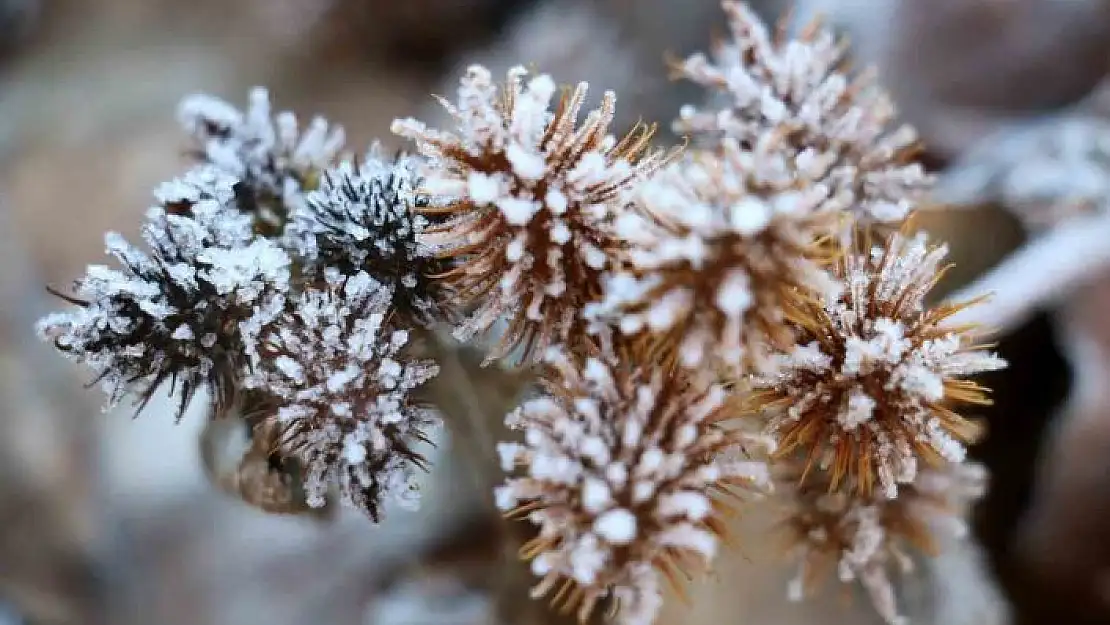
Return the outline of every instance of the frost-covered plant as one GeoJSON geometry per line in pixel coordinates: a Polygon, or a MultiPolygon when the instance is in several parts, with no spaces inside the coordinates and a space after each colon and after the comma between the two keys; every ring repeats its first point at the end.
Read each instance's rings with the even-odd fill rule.
{"type": "Polygon", "coordinates": [[[558,350],[547,354],[548,371],[542,383],[543,391],[507,417],[508,426],[524,431],[524,443],[504,443],[499,447],[505,470],[522,472],[497,490],[498,506],[538,526],[538,535],[523,548],[535,574],[543,579],[532,592],[539,597],[558,590],[556,597],[585,622],[600,600],[615,600],[621,608],[617,622],[633,625],[651,624],[661,604],[662,579],[676,584],[672,570],[708,565],[716,553],[719,535],[724,531],[723,510],[738,492],[764,492],[771,486],[766,464],[733,455],[759,440],[728,424],[727,393],[721,385],[698,385],[682,369],[652,367],[646,352],[598,350],[581,362],[558,350]]]}
{"type": "Polygon", "coordinates": [[[607,277],[602,302],[589,311],[591,316],[611,321],[624,333],[634,334],[644,331],[676,339],[681,363],[691,369],[704,368],[706,360],[741,374],[748,366],[763,368],[766,350],[775,345],[786,347],[793,343],[793,331],[784,315],[784,304],[802,293],[824,289],[829,281],[824,268],[832,258],[832,245],[846,204],[828,196],[828,190],[819,182],[809,186],[798,183],[793,156],[768,145],[748,150],[729,137],[715,150],[694,150],[639,187],[634,197],[636,210],[624,211],[615,222],[615,232],[627,245],[621,256],[620,270],[607,277]]]}
{"type": "Polygon", "coordinates": [[[331,268],[322,287],[305,290],[289,310],[277,317],[252,321],[248,344],[251,371],[243,385],[270,394],[259,427],[276,433],[276,448],[302,462],[308,506],[323,507],[329,486],[338,485],[346,500],[377,522],[386,495],[406,504],[416,501],[415,468],[424,468],[424,459],[413,447],[428,442],[429,430],[439,421],[434,411],[416,401],[411,392],[435,376],[439,368],[430,361],[409,359],[401,352],[409,341],[409,331],[389,326],[393,290],[362,272],[348,278],[331,268]]]}
{"type": "Polygon", "coordinates": [[[211,164],[237,179],[236,193],[241,209],[254,217],[256,229],[269,235],[280,232],[292,212],[303,204],[303,194],[317,187],[324,170],[333,164],[346,139],[342,127],[331,127],[323,117],[315,117],[302,134],[296,116],[287,110],[273,115],[268,90],[259,87],[250,91],[248,110],[242,111],[225,101],[203,93],[184,98],[178,109],[178,120],[194,142],[194,155],[199,161],[211,164]]]}
{"type": "MultiPolygon", "coordinates": [[[[894,108],[870,80],[845,74],[842,44],[815,27],[794,41],[783,41],[738,2],[725,1],[734,39],[718,48],[716,64],[697,54],[682,65],[681,74],[718,92],[721,106],[683,109],[678,126],[696,139],[685,155],[653,145],[652,125],[639,125],[619,139],[611,131],[616,95],[609,93],[580,121],[587,85],[558,89],[553,78],[513,67],[501,85],[480,65],[465,71],[455,103],[440,99],[456,126],[448,133],[411,119],[394,121],[393,132],[416,143],[415,155],[385,156],[376,145],[359,158],[342,153],[343,132],[317,117],[302,134],[292,113],[272,114],[266,90],[254,89],[246,113],[210,96],[189,96],[178,110],[200,165],[162,188],[142,230],[149,252],[109,234],[107,247],[122,267],[91,266],[68,300],[76,309],[43,318],[38,330],[66,355],[87,364],[115,400],[133,392],[142,404],[166,380],[182,393],[179,415],[203,387],[212,395],[208,422],[249,434],[225,471],[208,466],[219,486],[270,512],[301,512],[341,497],[376,522],[389,501],[415,504],[421,451],[440,417],[422,398],[474,397],[485,390],[443,386],[427,353],[454,358],[433,331],[444,322],[461,341],[495,335],[485,359],[516,363],[513,380],[537,378],[539,387],[505,419],[519,439],[499,447],[508,480],[495,491],[495,502],[534,532],[522,551],[540,580],[534,590],[587,620],[605,603],[628,625],[648,625],[658,614],[664,585],[709,566],[724,533],[726,508],[768,492],[772,467],[793,476],[804,569],[831,554],[845,579],[861,579],[888,621],[897,618],[888,570],[906,540],[922,546],[924,510],[964,491],[929,490],[931,476],[964,472],[964,446],[975,430],[955,407],[985,403],[985,391],[967,376],[1001,367],[1003,361],[977,347],[968,328],[944,323],[965,306],[924,307],[944,252],[899,231],[877,246],[846,250],[857,228],[902,222],[928,180],[913,157],[913,131],[890,129],[894,108]]],[[[477,419],[478,405],[447,413],[477,419]]],[[[465,426],[471,437],[490,431],[484,423],[465,426]]]]}
{"type": "Polygon", "coordinates": [[[344,161],[324,173],[317,189],[307,194],[304,202],[295,209],[285,231],[286,244],[293,248],[306,274],[315,275],[328,268],[337,268],[345,275],[354,275],[364,270],[392,288],[394,310],[417,323],[426,324],[446,315],[437,286],[428,276],[442,269],[427,247],[417,240],[428,224],[428,219],[416,212],[428,206],[428,195],[417,192],[422,180],[417,170],[418,162],[410,156],[385,157],[379,145],[375,144],[362,160],[344,161]]]}
{"type": "Polygon", "coordinates": [[[913,161],[917,151],[917,133],[908,125],[892,129],[896,111],[888,95],[875,84],[873,73],[853,75],[847,69],[847,45],[817,23],[810,24],[797,38],[785,39],[772,31],[745,3],[725,0],[722,5],[726,13],[731,36],[720,41],[711,60],[702,53],[695,54],[676,66],[676,74],[708,88],[716,97],[708,107],[684,106],[675,128],[711,143],[725,135],[751,148],[770,142],[792,151],[796,166],[809,179],[821,177],[831,197],[846,197],[849,212],[864,222],[896,223],[904,219],[931,182],[921,165],[913,161]]]}
{"type": "Polygon", "coordinates": [[[63,353],[88,366],[109,394],[109,408],[131,392],[139,397],[140,409],[165,381],[180,392],[179,419],[199,389],[207,387],[214,409],[229,405],[235,393],[244,359],[244,344],[240,323],[272,317],[283,303],[289,280],[289,257],[271,241],[253,236],[249,220],[238,213],[232,188],[235,180],[205,166],[159,188],[155,194],[160,204],[151,208],[141,234],[150,249],[147,253],[113,232],[106,236],[107,251],[119,262],[119,269],[94,264],[75,286],[75,295],[62,297],[78,307],[75,311],[51,314],[40,321],[37,330],[63,353]]]}
{"type": "Polygon", "coordinates": [[[523,348],[522,358],[536,360],[548,346],[577,343],[586,335],[582,311],[601,291],[601,279],[619,243],[610,225],[636,185],[654,171],[665,158],[662,152],[648,150],[652,129],[642,126],[619,140],[608,133],[617,97],[611,92],[604,94],[600,108],[590,112],[580,125],[578,117],[588,89],[586,83],[560,93],[552,77],[541,74],[528,78],[524,67],[511,68],[503,85],[496,84],[486,68],[472,65],[461,80],[457,104],[440,100],[457,124],[456,133],[433,130],[413,119],[394,121],[393,131],[415,141],[420,153],[430,159],[425,188],[440,199],[427,212],[446,216],[444,222],[427,227],[421,239],[439,256],[452,259],[456,265],[446,278],[462,305],[476,308],[456,329],[455,337],[467,341],[505,319],[508,325],[488,359],[502,358],[517,348],[523,348]]]}
{"type": "Polygon", "coordinates": [[[865,245],[859,253],[847,252],[837,267],[840,290],[804,304],[791,315],[802,331],[795,346],[778,355],[776,371],[754,377],[755,404],[768,415],[768,431],[777,438],[779,456],[800,454],[799,461],[830,474],[830,489],[870,493],[877,482],[885,497],[896,498],[899,484],[913,483],[921,460],[933,465],[963,462],[967,445],[978,434],[975,426],[952,409],[960,404],[988,404],[985,390],[968,377],[978,373],[1000,369],[1006,363],[977,343],[969,328],[949,326],[945,320],[969,304],[927,308],[923,300],[939,276],[939,265],[947,251],[944,246],[929,248],[923,233],[910,237],[894,232],[882,247],[865,245]]]}
{"type": "Polygon", "coordinates": [[[790,535],[793,557],[798,563],[797,575],[789,583],[788,593],[791,600],[798,601],[818,586],[831,569],[841,583],[858,583],[864,588],[880,616],[891,625],[904,625],[908,620],[899,613],[892,572],[909,573],[915,569],[915,555],[936,556],[940,534],[953,538],[963,538],[970,531],[963,517],[969,506],[979,499],[985,491],[987,476],[984,466],[971,462],[922,471],[897,499],[858,497],[841,493],[830,493],[827,484],[808,485],[786,491],[793,511],[782,526],[790,535]]]}

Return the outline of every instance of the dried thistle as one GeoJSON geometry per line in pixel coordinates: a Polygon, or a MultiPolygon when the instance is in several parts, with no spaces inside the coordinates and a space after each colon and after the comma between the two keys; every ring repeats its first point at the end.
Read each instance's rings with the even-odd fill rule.
{"type": "Polygon", "coordinates": [[[712,61],[699,52],[675,66],[675,73],[711,90],[720,100],[704,108],[684,106],[675,129],[714,142],[721,136],[733,137],[747,148],[773,142],[807,160],[807,169],[822,176],[832,197],[847,196],[849,209],[863,222],[898,222],[905,218],[931,181],[919,164],[912,162],[917,152],[917,135],[909,125],[890,130],[896,111],[888,95],[875,84],[873,73],[851,75],[847,67],[847,46],[815,21],[796,38],[785,41],[783,29],[774,34],[745,3],[728,0],[722,2],[732,37],[717,44],[712,61]]]}
{"type": "Polygon", "coordinates": [[[39,321],[38,332],[64,354],[90,367],[109,395],[109,408],[130,392],[138,396],[140,411],[164,381],[182,393],[177,418],[181,417],[198,390],[208,387],[213,413],[220,414],[232,401],[243,361],[242,321],[270,319],[283,303],[289,280],[289,258],[280,248],[252,234],[249,220],[238,212],[234,199],[234,180],[211,168],[200,168],[156,191],[160,205],[151,208],[142,235],[151,249],[150,255],[131,245],[115,232],[106,236],[107,251],[121,263],[120,270],[98,265],[89,266],[86,276],[75,284],[75,296],[61,296],[79,309],[50,315],[39,321]]]}
{"type": "Polygon", "coordinates": [[[696,150],[662,170],[635,193],[637,210],[624,213],[617,219],[615,231],[629,246],[622,256],[623,269],[606,278],[604,300],[589,309],[589,317],[610,321],[627,335],[647,331],[670,338],[677,344],[681,364],[693,369],[706,368],[706,361],[739,372],[764,366],[767,351],[774,345],[784,349],[793,343],[793,332],[783,314],[784,305],[799,292],[824,290],[830,280],[823,267],[830,263],[843,204],[819,181],[807,180],[793,156],[761,146],[749,151],[732,139],[725,139],[716,151],[696,150]]]}
{"type": "Polygon", "coordinates": [[[415,211],[427,205],[427,196],[416,192],[422,181],[417,171],[418,163],[414,158],[402,155],[388,161],[376,143],[361,162],[345,161],[324,173],[318,189],[307,194],[304,203],[295,211],[286,229],[286,239],[290,247],[296,250],[307,274],[315,275],[330,267],[338,268],[345,276],[364,271],[393,289],[393,307],[405,320],[426,325],[446,315],[437,286],[428,275],[437,272],[439,264],[417,238],[427,225],[428,219],[415,211]]]}
{"type": "Polygon", "coordinates": [[[975,343],[971,328],[946,326],[945,320],[971,303],[925,308],[923,299],[942,273],[938,268],[947,248],[927,246],[923,232],[913,237],[894,232],[884,246],[845,255],[836,270],[843,287],[839,294],[806,302],[790,315],[802,332],[797,345],[777,356],[777,371],[753,379],[753,405],[768,414],[767,431],[777,439],[779,458],[802,454],[807,472],[814,467],[829,474],[830,489],[871,493],[876,480],[887,497],[897,497],[898,485],[913,482],[921,458],[931,464],[964,461],[967,443],[975,438],[978,429],[952,409],[960,404],[987,405],[986,390],[966,377],[1006,366],[1004,361],[975,343]]]}
{"type": "Polygon", "coordinates": [[[834,568],[840,583],[861,583],[879,615],[890,625],[900,625],[908,622],[899,612],[891,572],[911,573],[915,567],[915,553],[934,558],[939,552],[938,535],[942,533],[952,538],[964,538],[969,532],[964,518],[970,505],[982,496],[986,487],[986,469],[977,463],[963,463],[922,471],[913,483],[903,488],[901,496],[896,500],[860,498],[842,493],[830,493],[824,485],[789,490],[793,511],[782,527],[789,533],[793,556],[798,562],[797,575],[790,581],[788,594],[792,601],[801,601],[834,568]]]}
{"type": "Polygon", "coordinates": [[[586,94],[586,83],[562,92],[553,111],[549,108],[557,87],[548,75],[537,75],[525,82],[527,71],[519,67],[509,70],[504,86],[495,85],[487,68],[472,66],[461,80],[458,105],[440,99],[457,124],[457,134],[432,130],[414,119],[394,121],[393,132],[415,141],[420,152],[430,159],[425,188],[437,198],[423,213],[445,216],[445,221],[429,226],[420,239],[455,266],[441,276],[465,306],[476,308],[454,333],[459,340],[468,340],[506,318],[508,327],[488,357],[493,361],[521,347],[523,359],[537,359],[547,346],[578,341],[584,334],[583,307],[600,294],[602,272],[607,269],[618,243],[610,229],[615,210],[621,207],[629,191],[663,162],[664,154],[647,151],[652,128],[640,127],[619,141],[607,133],[614,113],[615,94],[606,92],[600,105],[578,126],[578,115],[586,94]]]}
{"type": "Polygon", "coordinates": [[[235,188],[240,209],[254,216],[256,230],[268,236],[278,236],[293,211],[303,204],[303,194],[317,187],[324,169],[333,165],[346,139],[341,127],[330,127],[322,117],[314,117],[305,132],[301,133],[295,115],[291,112],[272,113],[268,90],[257,86],[250,92],[248,109],[244,112],[224,101],[209,95],[198,94],[187,97],[179,104],[178,119],[194,143],[193,154],[199,161],[213,165],[239,180],[235,188]]]}
{"type": "Polygon", "coordinates": [[[261,428],[273,428],[280,451],[299,460],[303,467],[307,502],[312,507],[324,506],[329,485],[338,485],[347,501],[377,522],[387,496],[407,506],[417,504],[416,468],[424,469],[424,459],[414,448],[419,443],[428,442],[427,431],[438,423],[437,413],[414,400],[411,392],[437,374],[439,368],[430,361],[404,359],[402,351],[408,342],[408,332],[389,326],[391,289],[363,273],[347,278],[334,269],[326,272],[326,288],[302,292],[293,306],[274,321],[260,320],[248,338],[252,373],[244,380],[247,387],[265,391],[273,397],[274,408],[266,415],[255,415],[261,428]]]}
{"type": "Polygon", "coordinates": [[[542,579],[532,592],[537,597],[555,591],[553,602],[585,621],[601,601],[613,601],[622,623],[642,625],[653,621],[660,606],[661,575],[678,588],[677,576],[709,565],[724,529],[721,517],[730,496],[763,491],[770,486],[766,464],[727,453],[755,439],[724,425],[726,393],[720,386],[700,387],[693,384],[681,369],[652,367],[646,353],[596,354],[579,363],[561,351],[550,351],[542,395],[528,401],[506,418],[509,426],[524,431],[524,443],[504,443],[499,447],[505,470],[524,470],[496,491],[499,506],[539,527],[539,535],[523,547],[522,555],[532,561],[532,571],[542,579]]]}

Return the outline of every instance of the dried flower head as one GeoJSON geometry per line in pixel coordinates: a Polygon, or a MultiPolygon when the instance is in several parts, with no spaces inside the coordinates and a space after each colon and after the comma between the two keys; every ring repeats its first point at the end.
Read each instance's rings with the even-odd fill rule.
{"type": "Polygon", "coordinates": [[[824,184],[798,176],[793,157],[774,150],[745,150],[733,139],[725,139],[717,151],[695,150],[668,166],[637,190],[635,207],[617,218],[614,230],[629,248],[622,255],[623,269],[606,278],[603,301],[588,308],[587,316],[608,320],[628,335],[646,330],[676,340],[681,363],[690,368],[702,368],[709,361],[737,372],[762,364],[769,345],[785,347],[793,343],[793,333],[783,315],[784,302],[796,296],[795,292],[826,289],[829,278],[823,267],[830,263],[843,203],[829,196],[824,184]]]}
{"type": "Polygon", "coordinates": [[[438,264],[427,249],[416,240],[429,221],[414,211],[427,205],[427,197],[416,190],[421,183],[415,158],[402,155],[388,161],[375,144],[363,160],[356,162],[345,161],[324,173],[318,189],[307,194],[303,205],[295,210],[285,232],[290,248],[296,249],[307,273],[319,275],[325,268],[334,267],[346,276],[364,271],[393,289],[395,310],[408,320],[424,324],[444,316],[430,274],[435,272],[438,264]]]}
{"type": "Polygon", "coordinates": [[[586,83],[562,92],[553,111],[550,105],[558,90],[549,75],[537,75],[524,82],[527,72],[519,67],[509,70],[505,85],[498,87],[485,67],[471,66],[461,81],[458,105],[441,100],[457,124],[457,134],[432,130],[416,120],[396,120],[392,130],[415,141],[421,153],[431,160],[425,188],[439,198],[425,212],[447,216],[443,223],[428,226],[422,238],[438,255],[457,264],[442,276],[466,306],[476,308],[455,332],[459,340],[467,340],[507,317],[507,329],[489,356],[492,361],[522,346],[524,358],[537,357],[550,345],[572,342],[584,335],[583,306],[599,294],[601,273],[607,268],[617,243],[608,227],[615,211],[636,182],[658,167],[664,157],[660,152],[645,153],[652,129],[641,127],[619,141],[607,133],[614,112],[615,94],[606,92],[600,106],[578,127],[578,115],[586,95],[586,83]]]}
{"type": "Polygon", "coordinates": [[[877,479],[885,496],[895,498],[899,485],[914,481],[920,460],[959,462],[965,458],[965,444],[975,437],[976,428],[952,409],[959,404],[987,404],[986,390],[966,377],[1006,366],[1004,361],[974,342],[970,327],[947,327],[944,320],[968,305],[946,305],[926,310],[923,299],[939,277],[938,267],[947,248],[927,246],[923,232],[913,237],[894,232],[884,247],[875,246],[862,254],[848,253],[838,265],[836,274],[844,286],[839,293],[806,303],[790,315],[802,330],[798,345],[778,356],[777,372],[755,377],[753,402],[769,414],[768,430],[778,440],[780,457],[801,453],[808,470],[814,465],[830,475],[830,488],[870,493],[877,479]]]}
{"type": "Polygon", "coordinates": [[[849,193],[851,210],[863,221],[896,222],[903,220],[931,181],[919,164],[911,162],[917,150],[917,134],[908,125],[889,130],[896,111],[887,94],[874,84],[873,74],[849,75],[846,65],[847,46],[815,22],[795,39],[784,41],[783,32],[772,35],[765,23],[744,2],[723,1],[732,37],[717,46],[712,63],[704,54],[695,54],[676,66],[676,73],[711,90],[720,97],[720,107],[683,107],[675,129],[714,140],[721,136],[731,137],[748,147],[770,141],[781,144],[809,161],[808,168],[821,171],[833,197],[849,193]]]}
{"type": "Polygon", "coordinates": [[[305,290],[288,310],[274,321],[255,324],[256,332],[248,337],[252,372],[245,380],[245,385],[272,394],[276,408],[260,421],[260,426],[276,429],[279,449],[302,463],[308,505],[322,507],[329,485],[338,485],[347,501],[378,522],[387,496],[406,506],[417,503],[416,468],[424,468],[424,459],[414,448],[439,421],[434,411],[417,402],[411,393],[438,373],[438,367],[430,361],[407,360],[401,352],[408,342],[408,332],[389,327],[391,289],[363,272],[347,278],[334,269],[325,273],[326,288],[305,290]]]}
{"type": "Polygon", "coordinates": [[[723,526],[720,515],[729,495],[762,491],[770,486],[766,464],[727,453],[753,438],[721,424],[727,415],[725,391],[720,386],[700,387],[691,384],[681,369],[644,368],[643,354],[595,355],[578,364],[560,350],[547,354],[548,369],[541,396],[527,401],[507,418],[509,426],[524,431],[524,443],[502,443],[500,450],[505,470],[522,469],[523,475],[511,478],[496,493],[498,505],[539,527],[538,535],[521,550],[542,580],[533,591],[536,597],[556,590],[555,600],[585,621],[602,599],[616,602],[622,623],[644,625],[653,621],[660,606],[660,575],[677,585],[677,574],[706,565],[713,558],[723,526]]]}
{"type": "Polygon", "coordinates": [[[119,270],[99,265],[90,266],[85,277],[76,283],[74,296],[64,298],[79,307],[75,311],[51,314],[40,321],[37,330],[64,354],[89,366],[109,394],[109,407],[114,405],[127,393],[137,394],[141,409],[165,380],[181,391],[179,419],[199,389],[209,387],[213,411],[219,413],[230,404],[242,364],[243,343],[240,322],[272,316],[283,303],[289,280],[289,258],[279,247],[252,234],[249,220],[238,212],[234,202],[233,179],[211,168],[201,168],[155,191],[161,205],[151,208],[142,233],[152,253],[143,252],[112,232],[106,236],[107,251],[121,263],[119,270]]]}
{"type": "Polygon", "coordinates": [[[891,572],[911,573],[914,568],[914,551],[932,557],[939,553],[939,536],[961,539],[969,533],[964,518],[970,505],[983,496],[987,476],[985,468],[975,463],[964,463],[922,471],[897,500],[860,498],[840,493],[830,493],[827,488],[813,486],[789,490],[794,510],[783,527],[789,532],[793,555],[798,563],[798,572],[789,585],[788,594],[792,601],[801,601],[834,567],[840,583],[861,583],[880,616],[891,625],[900,625],[908,622],[899,613],[891,572]]]}
{"type": "Polygon", "coordinates": [[[186,97],[178,107],[179,121],[195,142],[195,156],[201,161],[218,167],[239,180],[236,189],[240,209],[251,214],[259,232],[269,235],[279,235],[291,212],[303,203],[303,193],[316,188],[323,170],[333,164],[345,141],[343,128],[330,127],[322,117],[315,117],[303,134],[299,131],[296,116],[291,112],[272,113],[268,90],[257,86],[250,93],[248,109],[244,113],[227,102],[208,95],[198,94],[186,97]]]}

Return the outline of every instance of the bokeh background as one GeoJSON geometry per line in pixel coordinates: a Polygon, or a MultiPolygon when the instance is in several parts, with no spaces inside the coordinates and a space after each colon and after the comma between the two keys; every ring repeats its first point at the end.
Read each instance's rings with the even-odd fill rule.
{"type": "MultiPolygon", "coordinates": [[[[346,513],[320,518],[269,517],[212,488],[203,467],[202,415],[195,410],[174,425],[168,397],[135,420],[127,410],[102,414],[98,391],[82,391],[83,376],[33,338],[33,321],[55,305],[43,285],[66,287],[88,262],[102,262],[104,230],[136,234],[153,185],[180,172],[185,162],[173,111],[181,96],[203,90],[242,104],[251,85],[268,85],[277,106],[340,121],[354,145],[388,137],[389,122],[398,115],[435,115],[430,93],[450,93],[459,67],[478,60],[500,70],[517,63],[618,92],[622,126],[641,118],[666,123],[699,93],[668,80],[663,54],[687,55],[726,30],[714,0],[0,0],[0,625],[522,625],[554,621],[524,610],[510,622],[499,590],[501,521],[490,513],[487,494],[466,478],[465,446],[445,438],[420,513],[393,512],[380,529],[346,513]]],[[[986,412],[991,435],[975,452],[994,472],[994,489],[974,513],[975,539],[955,546],[904,584],[904,601],[916,625],[1110,624],[1110,403],[1101,397],[1104,346],[1110,345],[1110,281],[1094,281],[999,340],[1012,368],[992,378],[997,404],[986,412]]],[[[1110,59],[1110,2],[1103,0],[798,0],[791,20],[819,14],[851,38],[859,66],[875,65],[909,121],[922,131],[929,167],[945,173],[986,136],[1077,111],[1098,117],[1110,110],[1102,87],[1110,59]]],[[[739,546],[720,560],[717,575],[693,584],[687,604],[673,600],[662,622],[689,625],[862,625],[878,622],[861,598],[833,587],[811,604],[788,605],[779,550],[762,533],[775,522],[774,510],[746,513],[736,521],[739,546]]],[[[944,287],[966,283],[1026,240],[1023,224],[991,200],[925,217],[922,223],[950,241],[958,267],[944,287]]],[[[758,0],[754,5],[772,20],[786,8],[776,0],[758,0]]]]}

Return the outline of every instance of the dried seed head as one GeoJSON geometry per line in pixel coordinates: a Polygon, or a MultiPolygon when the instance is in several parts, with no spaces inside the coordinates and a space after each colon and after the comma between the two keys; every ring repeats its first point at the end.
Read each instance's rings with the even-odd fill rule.
{"type": "Polygon", "coordinates": [[[304,132],[300,132],[293,112],[272,113],[268,90],[257,86],[250,93],[249,107],[244,113],[225,101],[208,95],[198,94],[187,97],[178,106],[178,119],[193,140],[196,159],[219,168],[239,180],[235,187],[240,209],[252,215],[256,229],[267,236],[278,236],[293,210],[303,205],[303,194],[317,186],[322,171],[333,164],[345,141],[342,127],[330,127],[322,117],[315,117],[304,132]]]}
{"type": "Polygon", "coordinates": [[[409,321],[426,324],[444,316],[434,285],[428,275],[436,272],[439,264],[416,238],[427,225],[428,219],[414,211],[427,205],[427,197],[416,192],[421,180],[417,173],[417,160],[403,155],[387,161],[376,144],[361,162],[345,161],[324,173],[318,189],[307,194],[303,205],[296,210],[286,229],[286,237],[289,247],[296,249],[307,273],[315,275],[330,267],[338,268],[345,276],[363,271],[394,289],[393,309],[409,321]]]}
{"type": "Polygon", "coordinates": [[[735,141],[727,138],[716,151],[693,150],[642,185],[635,196],[637,210],[627,211],[616,220],[615,231],[628,247],[622,255],[623,269],[606,277],[604,299],[586,310],[589,318],[609,322],[628,335],[646,331],[676,339],[681,363],[690,368],[704,368],[707,362],[741,372],[752,366],[763,367],[769,345],[784,347],[793,344],[793,332],[783,314],[784,303],[800,291],[825,290],[831,280],[823,267],[831,261],[842,206],[820,181],[807,180],[796,172],[792,157],[776,150],[745,150],[735,141]]]}
{"type": "Polygon", "coordinates": [[[408,332],[391,328],[387,322],[392,291],[363,272],[349,278],[332,269],[326,273],[326,289],[304,291],[293,305],[275,320],[256,323],[247,338],[252,372],[245,380],[246,387],[267,391],[278,407],[259,424],[278,431],[278,446],[284,453],[296,457],[303,466],[308,505],[315,507],[324,505],[328,486],[338,484],[347,501],[378,522],[383,504],[388,496],[402,504],[417,504],[416,468],[423,468],[424,459],[413,449],[439,421],[435,413],[412,398],[412,391],[436,375],[438,367],[430,361],[406,360],[401,353],[408,341],[408,332]]]}
{"type": "Polygon", "coordinates": [[[922,301],[939,276],[938,266],[947,250],[927,247],[923,233],[910,238],[898,232],[890,236],[885,248],[875,246],[861,255],[847,254],[836,270],[843,287],[839,294],[808,302],[790,314],[802,331],[798,345],[777,356],[776,372],[755,377],[753,403],[769,415],[768,430],[778,440],[780,457],[801,454],[807,467],[829,473],[831,489],[870,493],[877,480],[886,497],[897,497],[898,485],[914,481],[920,458],[934,465],[940,461],[963,462],[966,443],[975,438],[976,428],[952,409],[959,404],[987,404],[986,391],[966,376],[1005,367],[1004,361],[974,343],[970,328],[947,327],[944,320],[967,305],[948,305],[926,310],[922,301]]]}
{"type": "Polygon", "coordinates": [[[842,493],[830,493],[825,484],[787,490],[794,510],[783,526],[789,532],[793,555],[798,563],[798,573],[790,582],[788,594],[793,601],[801,601],[834,567],[840,583],[859,582],[867,592],[876,611],[889,625],[899,625],[908,622],[899,613],[894,583],[891,578],[892,568],[906,574],[914,569],[914,552],[934,557],[939,550],[939,533],[961,540],[969,532],[964,518],[969,508],[985,491],[986,469],[974,462],[923,470],[897,500],[860,498],[842,493]]]}
{"type": "Polygon", "coordinates": [[[747,147],[767,141],[781,142],[823,175],[832,195],[851,194],[851,210],[864,222],[897,222],[903,220],[931,181],[919,164],[911,162],[917,147],[916,132],[907,126],[889,130],[896,113],[888,95],[874,84],[873,74],[850,75],[846,67],[846,46],[817,23],[811,24],[797,39],[786,41],[775,35],[745,3],[728,0],[723,2],[732,36],[717,47],[712,62],[703,54],[694,54],[676,67],[676,73],[713,91],[719,98],[718,106],[684,107],[675,128],[713,142],[720,136],[732,137],[747,147]]]}
{"type": "Polygon", "coordinates": [[[251,318],[264,319],[273,316],[283,303],[289,280],[289,258],[279,247],[252,234],[249,219],[240,214],[234,204],[233,180],[211,168],[201,168],[158,189],[156,195],[161,204],[150,209],[142,235],[152,250],[148,255],[113,232],[106,236],[107,251],[121,263],[120,270],[98,265],[89,266],[86,276],[75,284],[76,295],[64,298],[79,307],[76,311],[52,314],[39,321],[38,331],[62,352],[90,367],[109,394],[109,406],[115,405],[127,392],[137,394],[141,408],[164,381],[181,388],[179,419],[199,388],[208,387],[215,413],[221,413],[230,403],[242,363],[243,341],[239,323],[251,318]]]}
{"type": "Polygon", "coordinates": [[[723,526],[720,516],[728,495],[761,492],[770,486],[766,464],[729,452],[754,439],[721,423],[727,413],[723,388],[693,386],[680,369],[642,368],[644,354],[595,355],[578,364],[564,352],[549,352],[549,367],[540,397],[527,401],[507,418],[509,426],[524,431],[524,443],[505,443],[499,446],[505,470],[522,470],[496,491],[498,505],[538,526],[538,535],[521,552],[532,561],[532,570],[543,579],[533,591],[537,597],[556,590],[555,600],[586,621],[600,600],[616,601],[622,623],[644,625],[653,621],[660,605],[660,575],[675,583],[677,574],[706,566],[714,555],[723,526]]]}
{"type": "Polygon", "coordinates": [[[561,94],[553,111],[550,105],[558,90],[549,75],[537,75],[525,81],[527,71],[518,67],[509,71],[505,85],[498,87],[484,67],[472,66],[461,81],[458,104],[442,102],[457,124],[457,134],[432,130],[416,120],[396,120],[392,130],[415,141],[421,153],[431,160],[425,186],[437,198],[426,212],[447,216],[445,222],[428,227],[421,238],[440,256],[457,264],[442,277],[466,305],[476,309],[455,331],[461,341],[488,330],[501,319],[507,319],[507,329],[489,359],[501,358],[521,346],[524,358],[538,358],[547,346],[576,341],[584,335],[583,306],[599,294],[601,277],[617,244],[608,228],[614,213],[636,182],[658,167],[664,155],[645,152],[652,130],[642,127],[620,141],[607,134],[615,106],[615,95],[606,93],[599,109],[590,112],[581,126],[576,122],[588,87],[583,83],[561,94]]]}

